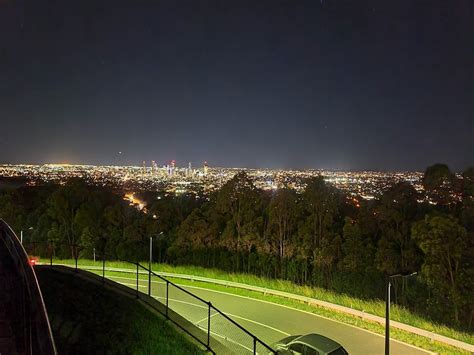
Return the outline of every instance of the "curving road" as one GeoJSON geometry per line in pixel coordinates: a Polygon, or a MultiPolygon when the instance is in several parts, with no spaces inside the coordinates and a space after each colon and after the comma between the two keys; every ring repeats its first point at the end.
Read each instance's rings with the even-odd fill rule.
{"type": "MultiPolygon", "coordinates": [[[[345,347],[350,354],[384,354],[384,337],[378,334],[307,312],[269,302],[223,292],[191,286],[181,286],[204,299],[211,302],[217,308],[264,341],[270,345],[276,341],[289,335],[311,333],[319,333],[337,341],[345,347]]],[[[208,313],[208,308],[194,298],[171,286],[169,290],[169,305],[171,309],[184,316],[193,323],[207,331],[208,313]]],[[[213,311],[211,315],[211,331],[215,339],[219,340],[239,353],[252,348],[252,344],[247,336],[236,327],[232,327],[221,315],[213,311]]],[[[429,352],[395,340],[391,340],[391,354],[429,354],[429,352]]],[[[166,288],[163,282],[152,281],[152,295],[162,302],[166,296],[166,288]]],[[[110,279],[133,288],[136,288],[136,279],[129,276],[120,277],[116,276],[109,276],[110,279]]],[[[142,292],[147,292],[148,284],[147,280],[140,280],[140,287],[142,292]]]]}

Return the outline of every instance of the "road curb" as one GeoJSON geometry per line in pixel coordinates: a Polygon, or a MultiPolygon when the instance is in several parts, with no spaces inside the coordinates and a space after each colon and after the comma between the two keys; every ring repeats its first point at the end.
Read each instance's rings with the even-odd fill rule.
{"type": "MultiPolygon", "coordinates": [[[[287,292],[250,285],[236,282],[191,275],[162,272],[155,272],[161,276],[215,284],[230,287],[243,289],[276,296],[299,301],[312,305],[334,310],[343,313],[349,314],[365,320],[375,322],[385,326],[385,318],[347,307],[305,296],[292,294],[287,292]]],[[[395,321],[391,321],[389,326],[414,334],[428,338],[428,339],[449,345],[474,353],[474,345],[469,344],[464,342],[441,335],[419,328],[395,321]]],[[[130,269],[112,268],[106,268],[107,271],[114,271],[128,273],[136,273],[130,269]]],[[[92,270],[102,270],[102,267],[86,266],[79,267],[92,270]]],[[[147,274],[145,271],[139,273],[147,274]]]]}

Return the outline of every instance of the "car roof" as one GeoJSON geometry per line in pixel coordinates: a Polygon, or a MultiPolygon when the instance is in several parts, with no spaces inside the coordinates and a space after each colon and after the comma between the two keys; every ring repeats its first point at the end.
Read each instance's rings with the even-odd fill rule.
{"type": "Polygon", "coordinates": [[[326,337],[319,334],[311,334],[303,335],[295,339],[291,342],[299,342],[304,343],[308,345],[326,353],[330,352],[337,349],[342,346],[340,344],[326,337]]]}

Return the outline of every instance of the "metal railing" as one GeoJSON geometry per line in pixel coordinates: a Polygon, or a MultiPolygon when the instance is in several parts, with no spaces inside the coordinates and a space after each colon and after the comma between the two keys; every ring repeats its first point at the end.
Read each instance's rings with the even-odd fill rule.
{"type": "Polygon", "coordinates": [[[21,315],[14,320],[17,326],[15,337],[19,345],[22,349],[17,349],[20,353],[29,354],[38,354],[45,355],[56,354],[56,349],[46,309],[38,282],[34,271],[29,263],[28,256],[18,238],[6,222],[0,219],[0,249],[5,247],[12,260],[16,271],[17,279],[14,283],[21,296],[17,301],[18,310],[21,315]]]}
{"type": "MultiPolygon", "coordinates": [[[[229,316],[209,302],[198,296],[181,286],[156,273],[147,267],[138,262],[110,257],[102,253],[94,253],[97,259],[96,263],[102,265],[94,270],[102,279],[104,284],[108,279],[127,285],[129,292],[146,303],[164,316],[201,344],[212,353],[219,353],[222,348],[226,353],[245,354],[263,354],[276,353],[270,346],[229,316]],[[130,277],[130,270],[109,272],[105,266],[108,261],[118,261],[134,265],[135,273],[133,283],[130,277]],[[150,297],[159,302],[159,306],[151,302],[150,297]],[[116,276],[123,273],[129,277],[116,276]],[[127,279],[130,283],[124,283],[123,279],[127,279]]],[[[73,268],[77,271],[82,268],[78,261],[80,251],[88,251],[72,244],[71,249],[74,262],[73,268]]],[[[49,265],[55,265],[52,254],[54,247],[49,245],[49,265]]]]}

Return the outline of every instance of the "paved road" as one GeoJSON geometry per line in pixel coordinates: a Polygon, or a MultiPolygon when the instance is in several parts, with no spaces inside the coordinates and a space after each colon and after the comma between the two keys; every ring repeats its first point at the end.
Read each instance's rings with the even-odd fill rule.
{"type": "MultiPolygon", "coordinates": [[[[182,286],[212,304],[268,344],[272,343],[289,335],[311,333],[319,333],[333,339],[343,345],[351,355],[364,354],[384,354],[384,337],[368,331],[310,313],[268,302],[192,286],[182,286]]],[[[183,292],[170,286],[169,291],[169,306],[178,313],[184,316],[192,322],[207,331],[208,315],[208,309],[206,305],[183,292]]],[[[236,353],[245,353],[246,349],[253,349],[253,344],[247,335],[227,321],[217,312],[211,311],[211,331],[214,337],[234,349],[236,353]]],[[[391,354],[428,354],[428,352],[404,343],[391,340],[391,354]]],[[[166,295],[166,288],[163,283],[155,281],[152,284],[152,296],[164,302],[166,295]]],[[[136,284],[136,280],[127,275],[123,277],[109,277],[116,281],[134,288],[136,284]]],[[[148,282],[144,280],[139,282],[141,292],[147,292],[148,282]]]]}

